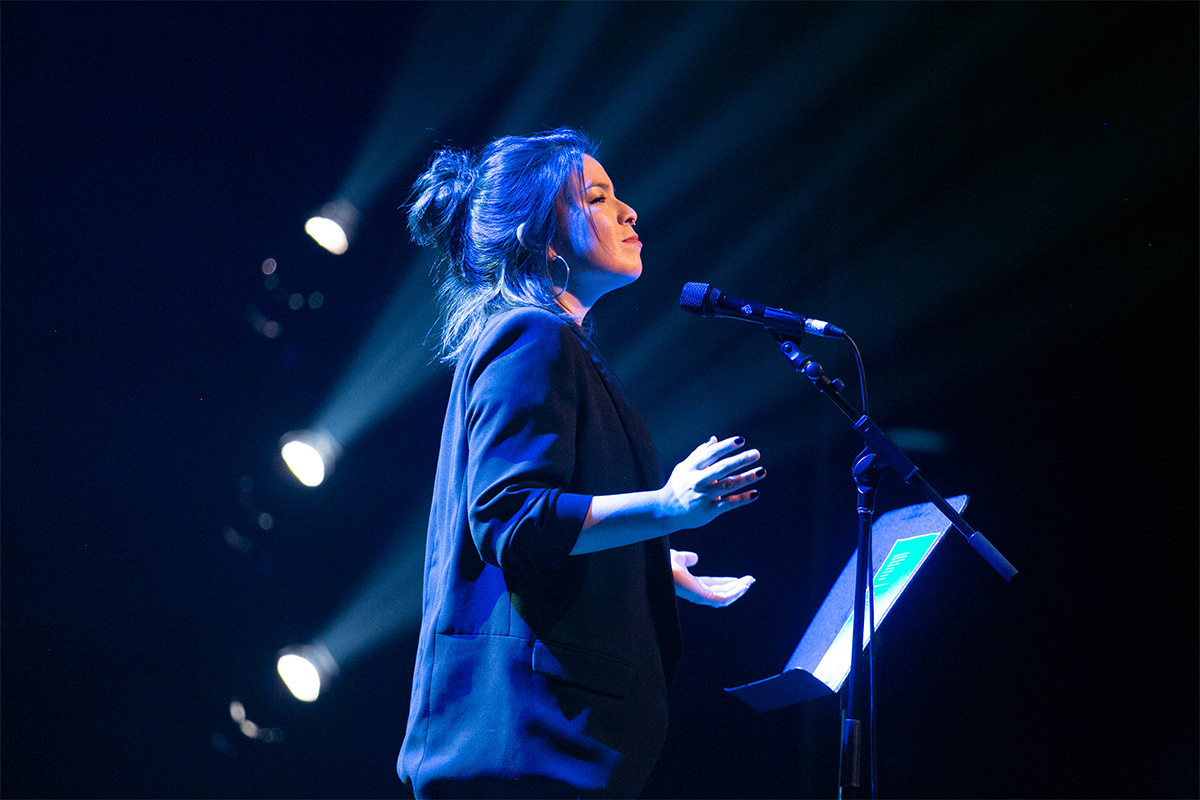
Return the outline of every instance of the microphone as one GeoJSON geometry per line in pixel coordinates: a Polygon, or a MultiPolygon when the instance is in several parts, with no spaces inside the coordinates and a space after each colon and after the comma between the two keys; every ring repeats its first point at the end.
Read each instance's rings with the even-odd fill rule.
{"type": "Polygon", "coordinates": [[[806,333],[828,338],[849,338],[843,330],[825,321],[807,318],[782,309],[772,308],[733,296],[707,284],[689,282],[684,285],[680,298],[680,309],[705,318],[727,318],[743,320],[761,325],[773,332],[785,335],[802,335],[806,333]]]}

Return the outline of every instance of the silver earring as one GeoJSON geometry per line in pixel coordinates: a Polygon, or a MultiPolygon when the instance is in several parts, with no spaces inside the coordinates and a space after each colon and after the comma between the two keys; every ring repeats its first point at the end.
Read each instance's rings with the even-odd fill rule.
{"type": "Polygon", "coordinates": [[[566,291],[570,276],[570,271],[569,266],[565,260],[561,255],[556,255],[554,260],[561,261],[566,269],[566,279],[564,280],[562,289],[553,296],[556,298],[560,296],[566,291]]]}

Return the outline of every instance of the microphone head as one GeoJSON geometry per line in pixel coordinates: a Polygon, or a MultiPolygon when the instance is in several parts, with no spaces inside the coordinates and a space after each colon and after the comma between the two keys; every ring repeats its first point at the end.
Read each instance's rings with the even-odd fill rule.
{"type": "Polygon", "coordinates": [[[680,298],[680,306],[682,310],[698,315],[703,316],[704,302],[711,285],[693,282],[684,284],[680,298]]]}

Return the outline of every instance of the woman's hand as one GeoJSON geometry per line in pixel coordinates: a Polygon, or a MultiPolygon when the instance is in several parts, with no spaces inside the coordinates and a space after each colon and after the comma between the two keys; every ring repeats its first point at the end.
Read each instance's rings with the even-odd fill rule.
{"type": "Polygon", "coordinates": [[[715,436],[698,447],[674,468],[666,484],[658,493],[659,512],[671,531],[701,527],[725,512],[752,502],[758,495],[757,490],[743,491],[766,476],[764,468],[740,471],[760,458],[759,450],[753,449],[731,455],[745,444],[741,436],[718,441],[715,436]]]}
{"type": "Polygon", "coordinates": [[[618,547],[690,528],[700,527],[725,512],[752,502],[758,496],[758,491],[745,489],[765,477],[764,468],[744,470],[761,456],[756,449],[733,454],[745,444],[740,437],[719,441],[712,437],[676,466],[662,489],[593,497],[571,555],[580,555],[618,547]]]}
{"type": "Polygon", "coordinates": [[[744,576],[740,578],[724,577],[696,577],[688,569],[699,561],[696,553],[685,551],[676,551],[672,549],[670,553],[677,596],[681,598],[697,604],[718,607],[728,606],[742,596],[756,580],[751,576],[744,576]]]}

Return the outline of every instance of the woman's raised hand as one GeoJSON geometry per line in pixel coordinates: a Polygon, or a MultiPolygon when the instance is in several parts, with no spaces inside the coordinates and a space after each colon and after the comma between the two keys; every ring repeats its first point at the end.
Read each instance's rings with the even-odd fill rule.
{"type": "Polygon", "coordinates": [[[659,512],[672,531],[703,526],[721,514],[752,502],[758,495],[758,490],[745,490],[765,476],[764,468],[745,469],[759,460],[760,452],[754,449],[737,452],[746,443],[740,436],[718,441],[715,436],[698,447],[674,468],[666,484],[658,493],[659,512]]]}
{"type": "Polygon", "coordinates": [[[570,553],[579,555],[622,546],[684,529],[700,527],[725,512],[756,500],[758,491],[746,489],[766,476],[763,468],[746,469],[761,457],[757,449],[738,452],[746,443],[739,437],[719,441],[713,436],[676,466],[662,489],[593,497],[578,537],[570,553]]]}

